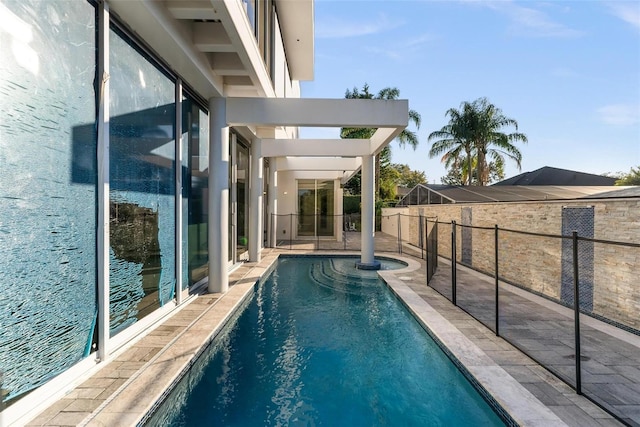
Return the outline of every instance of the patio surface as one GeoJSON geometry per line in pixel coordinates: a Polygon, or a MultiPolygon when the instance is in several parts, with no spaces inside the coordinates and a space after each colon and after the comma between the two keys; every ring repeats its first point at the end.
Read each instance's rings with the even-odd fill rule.
{"type": "MultiPolygon", "coordinates": [[[[229,290],[225,295],[201,293],[193,296],[191,301],[141,339],[113,358],[90,377],[80,381],[75,389],[40,413],[28,426],[68,426],[72,425],[119,426],[136,425],[181,372],[189,367],[193,358],[209,343],[256,283],[281,254],[320,253],[313,250],[318,241],[291,242],[291,249],[264,249],[260,263],[246,263],[231,273],[229,290]]],[[[572,388],[461,309],[452,305],[447,299],[426,284],[425,267],[419,251],[405,245],[403,256],[410,261],[411,268],[381,272],[390,287],[429,330],[469,372],[512,416],[520,425],[541,426],[612,426],[622,425],[606,412],[584,397],[577,395],[572,388]],[[413,251],[417,257],[406,256],[413,251]]],[[[501,328],[505,333],[530,319],[522,315],[524,309],[537,313],[534,325],[545,332],[542,347],[553,346],[548,329],[556,322],[564,322],[566,316],[545,306],[548,302],[522,295],[514,288],[512,297],[503,291],[501,298],[513,298],[513,302],[505,305],[508,309],[501,328]],[[552,319],[538,310],[546,309],[560,316],[552,319]]],[[[598,385],[636,390],[640,376],[635,377],[639,365],[631,358],[640,353],[634,343],[621,340],[627,345],[624,359],[611,358],[588,372],[599,379],[598,385]],[[617,372],[615,377],[609,370],[617,372]]],[[[397,255],[398,245],[395,239],[381,233],[376,233],[376,252],[380,255],[397,255]]],[[[476,285],[487,279],[472,270],[460,268],[458,272],[458,291],[461,296],[465,286],[476,285]]],[[[446,286],[451,271],[443,260],[431,284],[446,286]]],[[[624,401],[630,411],[629,424],[637,425],[638,414],[632,411],[634,405],[624,401]]],[[[593,327],[600,334],[588,333],[606,346],[607,333],[593,327]]],[[[348,233],[349,244],[359,241],[359,233],[348,233]]],[[[344,243],[335,243],[336,247],[333,252],[344,253],[344,243]]],[[[559,352],[563,357],[561,366],[572,365],[573,361],[566,362],[564,352],[559,352]]],[[[589,352],[590,360],[600,360],[592,355],[593,347],[589,352]]],[[[539,342],[535,335],[529,338],[531,343],[539,342]]],[[[329,247],[329,242],[321,242],[321,248],[329,247]]],[[[591,382],[584,376],[583,387],[591,382]]],[[[593,344],[591,338],[583,353],[593,344]]],[[[617,347],[621,337],[614,337],[617,347]]]]}

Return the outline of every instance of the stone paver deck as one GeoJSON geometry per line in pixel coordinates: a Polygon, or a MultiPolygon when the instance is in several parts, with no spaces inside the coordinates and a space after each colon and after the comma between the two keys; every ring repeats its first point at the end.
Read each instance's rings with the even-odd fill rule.
{"type": "MultiPolygon", "coordinates": [[[[72,425],[119,426],[135,425],[183,370],[188,368],[194,355],[207,345],[234,310],[281,253],[307,253],[315,247],[313,242],[298,242],[294,250],[264,250],[261,263],[247,263],[232,273],[230,279],[230,290],[225,295],[201,293],[175,314],[110,362],[90,378],[29,422],[29,426],[68,426],[72,425]]],[[[413,267],[393,272],[384,272],[384,277],[392,290],[397,294],[439,341],[447,345],[452,355],[465,364],[468,370],[521,425],[542,426],[566,425],[575,426],[621,425],[607,413],[582,396],[577,395],[570,387],[459,308],[454,306],[434,289],[426,286],[425,267],[418,250],[411,259],[413,267]]],[[[379,233],[376,236],[376,251],[388,256],[397,251],[397,241],[379,233]]],[[[438,273],[446,280],[446,269],[441,268],[438,273]]],[[[359,239],[355,232],[350,238],[359,239]]],[[[407,247],[405,255],[413,249],[407,247]]]]}

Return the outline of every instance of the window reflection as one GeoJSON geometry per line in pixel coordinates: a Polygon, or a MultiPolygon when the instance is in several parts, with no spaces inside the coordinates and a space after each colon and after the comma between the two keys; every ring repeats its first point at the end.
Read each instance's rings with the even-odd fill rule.
{"type": "Polygon", "coordinates": [[[207,112],[202,109],[192,100],[188,98],[183,101],[184,118],[183,158],[183,249],[187,254],[187,266],[184,270],[188,277],[183,282],[183,286],[194,284],[208,275],[208,195],[209,163],[209,141],[208,118],[207,112]]]}
{"type": "Polygon", "coordinates": [[[169,301],[173,298],[175,286],[175,106],[174,84],[117,32],[112,30],[110,44],[110,89],[110,289],[111,335],[115,334],[169,301]]]}
{"type": "Polygon", "coordinates": [[[96,75],[95,7],[88,2],[24,0],[1,0],[0,5],[0,149],[0,371],[5,374],[0,383],[5,401],[14,401],[89,355],[95,349],[94,332],[97,313],[96,296],[96,128],[94,79],[96,75]]]}

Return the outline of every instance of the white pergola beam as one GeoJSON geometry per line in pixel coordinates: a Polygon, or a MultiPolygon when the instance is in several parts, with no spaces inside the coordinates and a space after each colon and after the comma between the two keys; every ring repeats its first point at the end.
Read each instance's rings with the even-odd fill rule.
{"type": "Polygon", "coordinates": [[[378,128],[374,134],[371,138],[370,143],[370,149],[369,153],[374,155],[378,153],[391,142],[395,138],[401,133],[404,128],[378,128]]]}
{"type": "Polygon", "coordinates": [[[227,123],[231,126],[253,125],[264,126],[339,127],[396,128],[404,129],[408,123],[408,100],[337,99],[270,98],[227,98],[227,123]]]}
{"type": "Polygon", "coordinates": [[[328,157],[335,156],[358,157],[370,154],[371,144],[370,140],[366,139],[262,139],[262,153],[264,157],[300,156],[311,157],[328,157]]]}
{"type": "Polygon", "coordinates": [[[327,157],[312,157],[308,158],[302,157],[278,157],[277,159],[276,166],[278,171],[339,171],[341,177],[344,170],[345,171],[352,171],[357,170],[360,166],[361,162],[361,158],[327,157]]]}

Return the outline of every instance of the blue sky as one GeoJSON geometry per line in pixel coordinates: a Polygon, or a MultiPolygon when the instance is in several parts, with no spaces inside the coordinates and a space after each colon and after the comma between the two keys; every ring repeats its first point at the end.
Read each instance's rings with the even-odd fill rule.
{"type": "MultiPolygon", "coordinates": [[[[527,135],[529,142],[519,147],[523,155],[522,172],[550,166],[592,173],[623,172],[640,165],[640,1],[482,1],[478,0],[418,1],[379,0],[375,1],[345,1],[315,0],[315,81],[302,83],[302,96],[310,98],[342,98],[347,90],[368,83],[372,93],[389,86],[398,88],[403,99],[422,116],[422,125],[418,131],[420,147],[415,151],[392,144],[393,162],[408,164],[412,169],[424,171],[430,183],[438,183],[446,171],[438,159],[429,159],[428,134],[446,124],[445,111],[451,107],[458,108],[462,102],[485,97],[519,124],[519,131],[527,135]]],[[[303,130],[302,137],[337,137],[336,130],[303,130]]],[[[512,162],[507,162],[506,178],[520,173],[512,162]]]]}

